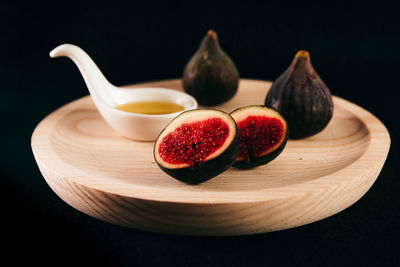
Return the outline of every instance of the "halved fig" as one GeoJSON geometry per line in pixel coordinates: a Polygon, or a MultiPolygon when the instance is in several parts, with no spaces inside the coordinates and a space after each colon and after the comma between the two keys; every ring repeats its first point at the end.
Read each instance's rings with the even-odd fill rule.
{"type": "Polygon", "coordinates": [[[196,109],[183,112],[170,122],[159,135],[154,146],[154,158],[160,169],[169,175],[183,182],[191,184],[197,184],[213,178],[232,166],[236,159],[239,152],[239,132],[236,124],[233,118],[225,112],[213,109],[196,109]]]}
{"type": "Polygon", "coordinates": [[[257,166],[266,164],[276,158],[283,150],[287,142],[288,132],[287,124],[284,118],[277,112],[264,106],[253,105],[237,109],[230,114],[235,120],[239,129],[240,137],[240,150],[236,161],[232,166],[242,169],[249,169],[257,166]]]}

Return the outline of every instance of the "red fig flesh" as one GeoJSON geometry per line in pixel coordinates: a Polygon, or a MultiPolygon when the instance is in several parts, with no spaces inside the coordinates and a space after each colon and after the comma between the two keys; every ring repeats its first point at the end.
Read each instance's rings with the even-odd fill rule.
{"type": "Polygon", "coordinates": [[[239,133],[235,122],[229,114],[218,110],[208,109],[198,109],[184,112],[171,121],[160,134],[155,143],[154,150],[154,157],[156,162],[161,169],[169,175],[181,181],[192,184],[201,183],[216,176],[226,170],[234,163],[239,151],[239,133]]]}
{"type": "Polygon", "coordinates": [[[285,119],[277,112],[264,106],[250,106],[238,109],[231,113],[231,115],[236,121],[240,134],[240,148],[238,156],[233,166],[242,169],[247,169],[268,163],[277,157],[283,150],[286,144],[288,131],[285,119]]]}

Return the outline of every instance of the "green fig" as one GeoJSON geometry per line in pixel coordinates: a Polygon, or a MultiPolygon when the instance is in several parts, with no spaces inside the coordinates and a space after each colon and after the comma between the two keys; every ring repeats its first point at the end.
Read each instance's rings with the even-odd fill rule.
{"type": "Polygon", "coordinates": [[[325,128],[331,119],[333,114],[333,103],[331,94],[329,89],[314,69],[311,63],[310,56],[307,51],[301,50],[298,51],[289,67],[278,77],[272,85],[265,99],[265,106],[269,107],[279,112],[287,120],[289,131],[289,139],[302,139],[317,134],[325,128]]]}
{"type": "Polygon", "coordinates": [[[196,99],[200,105],[207,106],[212,106],[224,103],[233,97],[237,91],[239,80],[239,74],[235,65],[229,56],[221,49],[216,32],[210,29],[207,34],[203,39],[198,50],[195,53],[188,62],[184,70],[183,77],[183,87],[185,91],[196,99]]]}

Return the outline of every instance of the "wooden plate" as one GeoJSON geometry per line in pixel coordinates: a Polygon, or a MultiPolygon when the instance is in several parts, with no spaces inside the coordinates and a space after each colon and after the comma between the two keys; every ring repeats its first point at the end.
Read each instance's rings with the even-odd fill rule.
{"type": "MultiPolygon", "coordinates": [[[[168,176],[159,169],[153,158],[153,142],[136,142],[123,138],[111,129],[100,116],[88,95],[66,105],[47,116],[36,128],[31,139],[34,156],[45,179],[54,192],[69,205],[89,215],[108,222],[143,230],[167,233],[191,235],[237,235],[267,232],[299,226],[328,217],[350,206],[366,193],[376,179],[385,161],[390,145],[390,136],[384,125],[372,114],[360,107],[341,98],[334,97],[335,110],[333,118],[325,130],[310,138],[295,141],[289,140],[285,149],[279,157],[267,165],[249,170],[230,169],[222,174],[200,185],[187,185],[168,176]]],[[[271,83],[265,81],[242,79],[236,96],[229,102],[217,107],[228,112],[248,104],[262,104],[271,83]]],[[[181,90],[180,80],[167,80],[142,84],[135,86],[158,86],[181,90]]]]}

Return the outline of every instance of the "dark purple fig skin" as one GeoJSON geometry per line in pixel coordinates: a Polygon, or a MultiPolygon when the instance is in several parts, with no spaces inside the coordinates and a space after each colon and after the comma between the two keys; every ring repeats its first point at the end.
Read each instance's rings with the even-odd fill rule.
{"type": "MultiPolygon", "coordinates": [[[[160,169],[170,176],[182,182],[193,185],[202,183],[220,174],[230,168],[235,161],[239,153],[240,141],[240,137],[238,128],[235,123],[235,134],[233,139],[231,143],[225,150],[225,151],[218,156],[210,160],[202,162],[196,165],[187,167],[186,168],[172,169],[167,168],[161,164],[156,160],[155,153],[157,153],[155,145],[153,151],[153,156],[156,162],[160,169]]],[[[190,110],[185,112],[191,112],[190,110]]]]}
{"type": "Polygon", "coordinates": [[[325,128],[331,119],[333,114],[333,101],[329,89],[313,68],[308,51],[299,50],[288,69],[278,77],[271,87],[265,99],[265,105],[279,112],[286,119],[290,133],[288,139],[302,139],[317,134],[325,128]]]}
{"type": "Polygon", "coordinates": [[[214,106],[225,102],[232,98],[237,92],[239,80],[239,74],[235,65],[231,59],[220,47],[217,34],[211,29],[203,39],[199,48],[191,58],[185,67],[183,75],[183,87],[186,93],[190,94],[197,100],[200,105],[207,106],[214,106]]]}

